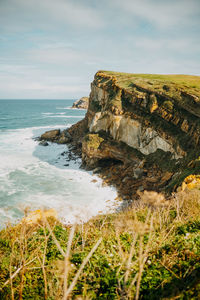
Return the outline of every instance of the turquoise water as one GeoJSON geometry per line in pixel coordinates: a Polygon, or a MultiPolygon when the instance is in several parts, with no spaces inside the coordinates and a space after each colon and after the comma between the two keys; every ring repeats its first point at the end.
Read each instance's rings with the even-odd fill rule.
{"type": "Polygon", "coordinates": [[[64,129],[70,126],[83,118],[86,111],[84,110],[70,109],[74,100],[0,100],[0,227],[4,226],[6,222],[17,222],[24,214],[24,210],[28,208],[29,210],[53,208],[57,210],[60,219],[65,223],[85,221],[100,212],[108,212],[118,205],[115,200],[116,192],[112,187],[102,187],[102,183],[100,179],[89,172],[80,169],[81,160],[74,161],[68,161],[66,156],[61,154],[70,150],[67,146],[50,143],[48,147],[40,146],[34,138],[40,135],[45,131],[57,128],[64,129]]]}
{"type": "Polygon", "coordinates": [[[85,114],[85,110],[78,110],[70,109],[74,101],[75,100],[0,100],[0,129],[13,129],[43,126],[47,126],[60,124],[62,125],[75,123],[79,119],[83,118],[85,114]]]}

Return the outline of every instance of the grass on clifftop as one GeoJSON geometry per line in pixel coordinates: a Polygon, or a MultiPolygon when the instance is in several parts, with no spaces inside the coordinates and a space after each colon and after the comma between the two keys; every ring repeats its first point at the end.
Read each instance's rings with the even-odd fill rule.
{"type": "Polygon", "coordinates": [[[110,71],[99,71],[99,73],[104,73],[110,75],[116,76],[117,80],[122,83],[122,81],[131,80],[129,81],[136,82],[140,79],[145,80],[146,84],[152,85],[152,83],[156,83],[156,81],[162,82],[166,84],[166,82],[173,83],[189,88],[193,88],[199,90],[200,92],[200,76],[188,75],[179,74],[175,75],[175,74],[170,75],[154,74],[139,74],[118,72],[110,71]]]}
{"type": "Polygon", "coordinates": [[[96,217],[85,224],[69,227],[65,227],[53,219],[44,219],[38,224],[29,225],[25,223],[14,227],[8,227],[0,232],[0,299],[59,299],[170,299],[200,299],[200,219],[199,215],[200,203],[200,190],[194,190],[178,193],[170,201],[166,201],[163,196],[154,192],[141,194],[141,201],[126,211],[110,215],[96,217]]]}
{"type": "MultiPolygon", "coordinates": [[[[125,73],[109,71],[99,71],[96,73],[100,75],[103,74],[113,76],[116,80],[116,84],[121,88],[123,88],[130,92],[133,92],[135,88],[135,85],[150,91],[159,93],[164,95],[164,94],[177,100],[181,103],[183,101],[181,93],[184,92],[195,97],[195,102],[200,104],[200,76],[186,75],[172,75],[150,74],[139,74],[125,73]]],[[[189,99],[189,103],[191,102],[189,99]]]]}

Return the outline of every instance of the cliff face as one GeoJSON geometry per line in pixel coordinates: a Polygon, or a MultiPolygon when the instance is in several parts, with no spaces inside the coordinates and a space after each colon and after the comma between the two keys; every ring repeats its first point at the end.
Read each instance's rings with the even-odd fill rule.
{"type": "MultiPolygon", "coordinates": [[[[96,73],[94,80],[91,85],[91,92],[89,100],[89,106],[84,123],[86,125],[88,132],[82,140],[82,158],[86,166],[93,167],[104,161],[111,162],[118,161],[126,170],[128,165],[133,167],[131,172],[134,174],[135,170],[140,169],[142,175],[146,172],[146,178],[148,182],[148,178],[149,167],[155,165],[161,174],[157,177],[158,182],[168,171],[171,175],[180,173],[180,169],[192,159],[198,156],[199,148],[200,118],[200,92],[199,77],[195,76],[185,76],[139,75],[102,71],[96,73]]],[[[168,182],[170,175],[166,176],[168,182]]]]}

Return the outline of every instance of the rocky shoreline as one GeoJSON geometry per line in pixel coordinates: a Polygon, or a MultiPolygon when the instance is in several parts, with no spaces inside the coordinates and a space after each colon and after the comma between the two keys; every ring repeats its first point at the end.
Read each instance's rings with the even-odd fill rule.
{"type": "MultiPolygon", "coordinates": [[[[118,193],[120,199],[131,201],[139,198],[137,191],[152,190],[159,192],[163,191],[163,187],[172,177],[173,173],[169,172],[162,173],[155,164],[152,168],[149,168],[144,160],[138,160],[131,163],[128,160],[125,164],[117,160],[109,159],[111,160],[101,160],[92,165],[88,165],[82,159],[82,168],[92,171],[103,179],[104,184],[112,185],[117,189],[118,193]]],[[[61,131],[59,135],[57,135],[57,130],[49,131],[43,134],[40,138],[40,144],[48,141],[56,143],[63,144],[63,136],[67,133],[67,138],[65,142],[68,147],[68,151],[63,152],[62,155],[66,156],[66,162],[72,159],[75,160],[78,158],[83,157],[82,146],[83,142],[82,141],[84,137],[78,129],[81,124],[76,124],[67,130],[61,131]],[[78,127],[77,130],[74,128],[78,127]]],[[[126,148],[125,144],[120,146],[126,148]]],[[[116,144],[116,151],[119,146],[116,144]]],[[[128,150],[123,150],[127,152],[128,155],[128,150]]],[[[111,144],[113,142],[111,138],[111,144]]]]}
{"type": "Polygon", "coordinates": [[[92,170],[100,176],[105,183],[116,187],[120,198],[131,201],[138,198],[138,193],[145,190],[168,193],[176,189],[188,175],[197,173],[199,166],[197,159],[198,155],[199,140],[196,134],[200,129],[197,116],[199,112],[199,103],[194,91],[185,92],[185,86],[175,85],[165,80],[152,80],[151,85],[149,80],[140,79],[134,77],[130,85],[130,74],[112,73],[101,71],[96,73],[94,80],[91,85],[91,90],[88,109],[85,118],[64,131],[55,130],[42,135],[40,139],[42,143],[49,141],[64,144],[68,144],[72,153],[82,158],[82,167],[88,170],[92,170]],[[125,84],[128,79],[129,87],[125,84]],[[190,100],[191,105],[187,106],[190,100]]]}
{"type": "Polygon", "coordinates": [[[66,144],[66,150],[61,154],[68,161],[82,157],[82,168],[91,170],[101,176],[105,184],[111,184],[116,187],[125,207],[115,213],[99,214],[85,223],[64,226],[57,218],[57,213],[54,209],[33,211],[15,226],[8,226],[0,232],[1,258],[0,270],[1,276],[0,299],[9,299],[13,296],[25,299],[48,299],[64,299],[67,285],[69,298],[78,299],[88,297],[94,299],[171,299],[200,299],[200,239],[200,220],[199,216],[200,202],[200,144],[199,140],[200,122],[196,117],[200,112],[200,98],[196,98],[200,89],[186,91],[184,87],[164,81],[155,82],[151,80],[151,88],[146,89],[144,77],[136,88],[134,74],[121,74],[114,75],[104,71],[96,73],[91,92],[88,110],[84,119],[64,130],[57,129],[46,132],[36,139],[41,146],[47,146],[51,143],[66,144]],[[171,190],[179,190],[167,198],[166,196],[171,190]],[[166,193],[160,195],[156,191],[166,193]],[[133,201],[139,197],[140,201],[133,201]],[[169,95],[170,90],[174,91],[169,95]]]}

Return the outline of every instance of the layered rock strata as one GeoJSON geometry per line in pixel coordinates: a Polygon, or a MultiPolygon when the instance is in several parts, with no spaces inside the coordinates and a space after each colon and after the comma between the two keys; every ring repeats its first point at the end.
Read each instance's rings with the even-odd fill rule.
{"type": "MultiPolygon", "coordinates": [[[[200,110],[200,88],[188,87],[180,82],[180,76],[175,78],[154,78],[131,74],[100,71],[97,72],[91,85],[88,110],[84,119],[70,128],[68,132],[72,138],[72,142],[82,153],[83,165],[87,168],[101,167],[101,174],[106,182],[114,184],[125,198],[132,198],[136,191],[145,189],[160,190],[168,188],[174,188],[191,172],[198,169],[198,162],[194,169],[190,163],[191,159],[195,160],[199,156],[200,110]]],[[[182,78],[188,82],[192,80],[190,76],[182,78]]]]}

